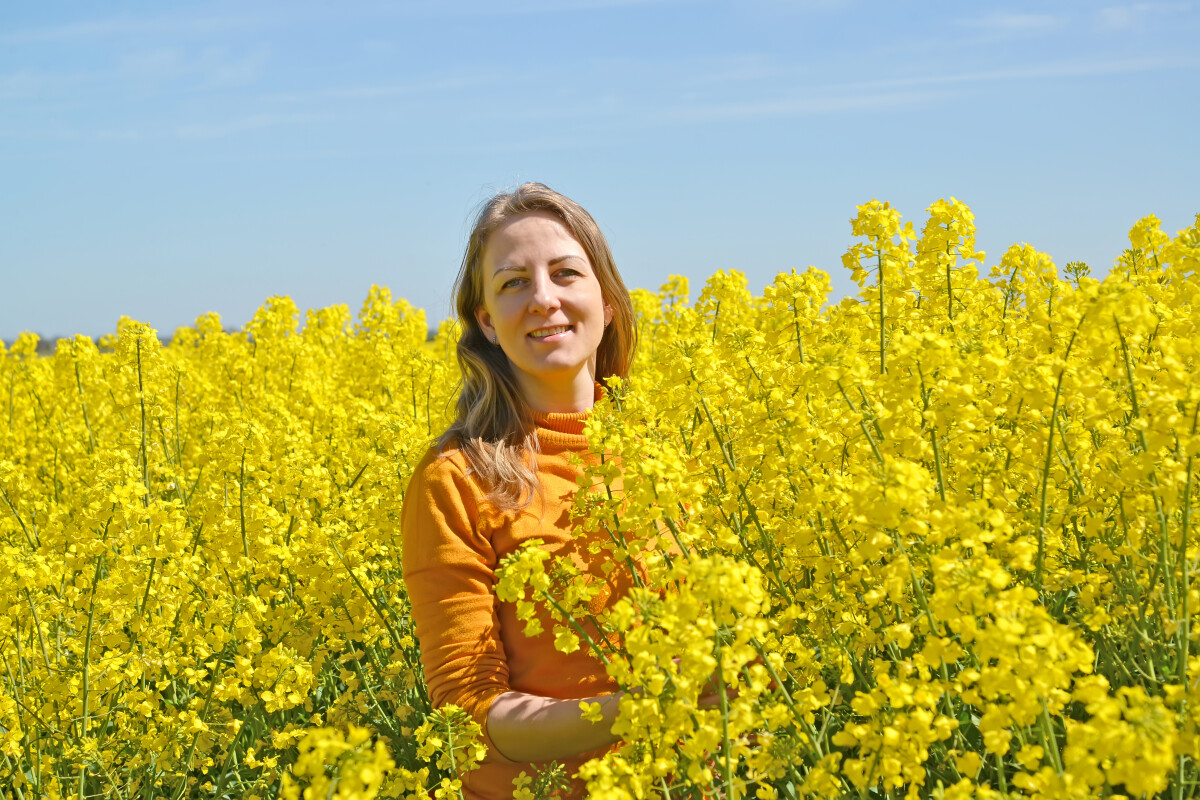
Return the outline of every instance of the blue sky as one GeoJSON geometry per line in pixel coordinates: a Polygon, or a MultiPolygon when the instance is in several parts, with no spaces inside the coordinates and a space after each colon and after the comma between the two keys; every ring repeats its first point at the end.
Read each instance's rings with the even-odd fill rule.
{"type": "Polygon", "coordinates": [[[852,290],[841,264],[857,203],[888,199],[919,226],[929,203],[951,195],[972,205],[989,265],[1013,242],[1028,241],[1063,264],[1079,258],[1101,273],[1122,250],[1133,221],[1154,212],[1172,234],[1200,212],[1200,14],[1194,2],[981,2],[522,0],[503,2],[43,2],[0,4],[0,338],[30,329],[46,336],[109,333],[122,313],[169,332],[210,310],[239,328],[271,294],[289,294],[302,309],[345,303],[356,313],[371,283],[385,284],[438,320],[449,314],[449,294],[472,212],[488,194],[526,180],[542,181],[582,202],[606,230],[628,285],[655,288],[674,272],[690,276],[694,293],[715,269],[741,269],[757,292],[779,271],[816,265],[833,275],[836,297],[852,290]]]}

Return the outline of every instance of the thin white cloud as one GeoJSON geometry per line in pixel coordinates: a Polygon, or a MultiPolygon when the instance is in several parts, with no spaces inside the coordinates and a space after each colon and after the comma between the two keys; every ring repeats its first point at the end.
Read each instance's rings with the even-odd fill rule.
{"type": "Polygon", "coordinates": [[[79,22],[62,25],[19,29],[0,34],[0,44],[37,44],[57,42],[66,43],[82,40],[93,40],[127,36],[150,37],[161,37],[180,34],[192,35],[255,27],[263,22],[263,18],[245,15],[233,16],[200,16],[192,14],[176,14],[148,18],[120,17],[79,22]]]}
{"type": "Polygon", "coordinates": [[[494,10],[513,14],[520,13],[557,13],[571,11],[582,11],[633,6],[663,4],[672,0],[557,0],[553,2],[541,2],[537,0],[525,0],[525,2],[495,3],[494,10]]]}
{"type": "Polygon", "coordinates": [[[844,93],[817,92],[809,94],[756,101],[686,105],[668,109],[649,117],[649,122],[679,124],[714,121],[824,115],[881,111],[927,104],[937,98],[935,93],[905,90],[899,91],[844,93]]]}
{"type": "Polygon", "coordinates": [[[145,49],[122,53],[117,57],[115,70],[108,74],[121,80],[130,80],[141,81],[149,79],[155,82],[163,82],[173,79],[186,70],[186,55],[182,49],[170,47],[157,47],[150,49],[145,49]]]}
{"type": "Polygon", "coordinates": [[[246,52],[234,53],[223,47],[214,47],[206,48],[199,54],[195,66],[196,71],[207,85],[213,87],[226,87],[245,86],[254,83],[264,74],[270,55],[267,47],[259,46],[246,52]]]}
{"type": "Polygon", "coordinates": [[[388,2],[371,5],[339,5],[284,3],[254,13],[204,14],[185,11],[151,17],[122,16],[50,26],[32,27],[0,33],[0,44],[36,44],[127,37],[164,37],[180,35],[192,36],[240,30],[273,29],[296,24],[311,24],[330,19],[344,20],[349,16],[366,19],[454,16],[487,16],[573,12],[648,5],[681,4],[691,0],[516,0],[509,2],[446,3],[441,0],[400,4],[388,2]]]}
{"type": "Polygon", "coordinates": [[[75,105],[91,105],[96,99],[131,90],[158,90],[170,84],[173,91],[211,90],[252,85],[263,75],[269,60],[269,51],[262,46],[238,50],[222,47],[211,47],[198,50],[164,46],[126,52],[118,56],[112,64],[103,69],[68,72],[55,72],[26,68],[0,75],[0,101],[40,101],[69,99],[75,105]]]}
{"type": "Polygon", "coordinates": [[[1195,67],[1197,62],[1161,56],[1127,59],[1116,59],[1107,61],[1055,62],[1011,68],[936,75],[918,76],[850,84],[854,88],[887,87],[908,87],[1014,81],[1060,78],[1078,78],[1135,73],[1175,67],[1195,67]]]}
{"type": "Polygon", "coordinates": [[[299,103],[330,100],[372,100],[381,98],[456,91],[481,87],[501,81],[495,73],[481,74],[436,76],[416,81],[385,84],[337,87],[265,94],[259,99],[264,102],[299,103]]]}
{"type": "Polygon", "coordinates": [[[1021,33],[1042,32],[1064,26],[1068,20],[1064,15],[1037,13],[994,12],[978,17],[959,21],[960,25],[1001,33],[1021,33]]]}
{"type": "Polygon", "coordinates": [[[310,123],[324,120],[325,116],[314,114],[280,114],[258,113],[222,122],[189,124],[178,126],[174,129],[174,135],[183,139],[213,139],[270,128],[310,123]]]}
{"type": "Polygon", "coordinates": [[[0,75],[0,100],[11,100],[43,97],[47,91],[64,85],[65,77],[27,69],[23,69],[16,72],[0,75]]]}
{"type": "Polygon", "coordinates": [[[949,96],[945,89],[973,84],[1041,80],[1060,78],[1083,78],[1143,72],[1174,67],[1196,67],[1197,63],[1162,57],[1148,57],[1139,59],[1117,59],[1105,61],[1045,63],[1016,68],[918,76],[881,80],[809,86],[783,96],[733,102],[699,102],[679,105],[666,109],[654,118],[660,122],[684,123],[728,119],[840,114],[890,110],[894,108],[936,104],[949,96]]]}
{"type": "MultiPolygon", "coordinates": [[[[493,16],[543,14],[552,14],[655,5],[679,5],[687,3],[691,0],[512,0],[508,2],[496,2],[489,0],[482,2],[461,2],[449,3],[442,0],[431,0],[424,3],[408,5],[403,11],[420,16],[493,16]]],[[[396,7],[384,6],[387,11],[394,12],[396,7]]]]}
{"type": "MultiPolygon", "coordinates": [[[[812,92],[868,94],[883,102],[883,93],[896,90],[931,88],[944,86],[1062,78],[1083,78],[1136,73],[1175,68],[1195,68],[1200,65],[1200,58],[1160,55],[1131,58],[1061,60],[984,70],[928,74],[830,84],[813,82],[821,70],[801,64],[785,64],[751,54],[669,63],[622,60],[596,62],[593,66],[614,77],[618,87],[630,76],[637,76],[637,85],[670,87],[679,97],[711,97],[736,92],[743,98],[747,92],[784,91],[797,87],[812,92]]],[[[506,80],[514,84],[522,82],[522,75],[508,75],[506,80]]]]}
{"type": "Polygon", "coordinates": [[[111,143],[115,142],[124,143],[146,140],[148,138],[142,130],[134,127],[90,127],[51,123],[47,124],[0,127],[0,140],[33,141],[40,143],[52,142],[61,143],[97,142],[111,143]]]}
{"type": "Polygon", "coordinates": [[[1191,3],[1187,2],[1139,2],[1127,4],[1108,6],[1097,10],[1097,22],[1101,28],[1113,31],[1122,31],[1135,28],[1151,20],[1153,18],[1190,11],[1191,3]]]}
{"type": "Polygon", "coordinates": [[[835,9],[844,9],[854,4],[854,0],[741,0],[742,5],[753,10],[776,14],[800,12],[817,12],[835,9]]]}
{"type": "MultiPolygon", "coordinates": [[[[605,92],[588,95],[587,101],[561,102],[557,100],[521,105],[518,112],[522,120],[551,118],[560,122],[588,120],[614,131],[648,126],[697,124],[709,121],[865,113],[908,107],[935,105],[945,101],[951,91],[976,84],[1086,78],[1149,71],[1189,65],[1163,56],[1102,61],[1066,61],[981,71],[922,75],[880,80],[839,83],[813,83],[808,70],[776,69],[768,63],[741,59],[711,61],[702,65],[691,61],[682,79],[677,64],[665,65],[646,62],[606,63],[603,70],[616,80],[605,92]],[[623,75],[638,74],[640,87],[650,93],[622,91],[623,75]],[[663,98],[669,93],[673,101],[659,102],[663,98]]],[[[504,82],[508,87],[534,86],[540,79],[540,73],[503,72],[432,77],[413,83],[386,84],[262,95],[258,102],[284,108],[330,110],[329,101],[368,102],[382,98],[446,93],[467,90],[492,82],[504,82]]],[[[494,119],[497,110],[487,112],[494,119]]]]}
{"type": "Polygon", "coordinates": [[[394,41],[378,38],[371,38],[362,41],[359,47],[362,52],[366,55],[377,58],[389,57],[395,55],[400,49],[398,44],[394,41]]]}

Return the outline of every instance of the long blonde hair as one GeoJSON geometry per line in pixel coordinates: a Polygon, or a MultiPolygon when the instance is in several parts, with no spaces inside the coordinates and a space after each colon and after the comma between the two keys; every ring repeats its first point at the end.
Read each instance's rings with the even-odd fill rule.
{"type": "Polygon", "coordinates": [[[512,366],[504,352],[490,343],[478,323],[475,310],[484,303],[483,256],[491,234],[510,219],[532,212],[548,212],[559,219],[584,248],[600,285],[604,301],[613,309],[612,321],[605,330],[596,355],[596,379],[602,381],[609,376],[627,377],[637,343],[635,318],[629,293],[617,270],[608,243],[591,215],[575,202],[540,183],[524,183],[511,192],[497,194],[484,204],[474,223],[454,288],[455,305],[462,331],[456,348],[462,378],[455,421],[439,439],[439,449],[457,446],[489,491],[489,499],[503,510],[525,507],[541,489],[532,456],[539,448],[532,412],[517,384],[512,366]]]}

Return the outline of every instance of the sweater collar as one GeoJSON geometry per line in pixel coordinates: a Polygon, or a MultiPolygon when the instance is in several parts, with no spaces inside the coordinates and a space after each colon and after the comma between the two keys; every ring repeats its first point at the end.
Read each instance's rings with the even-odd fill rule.
{"type": "MultiPolygon", "coordinates": [[[[550,413],[533,410],[533,418],[537,427],[538,439],[543,449],[552,448],[573,449],[571,450],[586,449],[588,442],[583,430],[591,411],[556,413],[550,413]]],[[[600,383],[595,383],[594,402],[598,402],[604,395],[604,390],[600,383]]]]}

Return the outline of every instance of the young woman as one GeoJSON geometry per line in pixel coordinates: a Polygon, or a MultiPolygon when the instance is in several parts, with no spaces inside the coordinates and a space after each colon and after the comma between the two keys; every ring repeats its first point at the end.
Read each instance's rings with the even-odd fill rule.
{"type": "Polygon", "coordinates": [[[456,305],[462,332],[457,348],[463,379],[456,420],[419,464],[407,491],[403,513],[404,573],[433,705],[457,704],[481,725],[488,754],[482,766],[464,778],[467,798],[511,798],[513,777],[541,762],[559,760],[571,776],[580,764],[616,741],[609,731],[616,714],[615,687],[598,660],[584,648],[566,655],[554,649],[552,631],[528,638],[512,604],[498,601],[493,587],[500,560],[531,538],[539,538],[554,557],[572,559],[602,584],[591,610],[598,614],[628,590],[628,577],[613,569],[611,578],[587,560],[587,539],[573,533],[571,510],[580,470],[570,456],[588,452],[582,427],[608,376],[626,376],[637,341],[632,305],[602,232],[583,207],[543,185],[531,183],[490,199],[476,219],[455,286],[456,305]],[[581,719],[580,701],[601,702],[606,722],[594,724],[581,719]]]}

